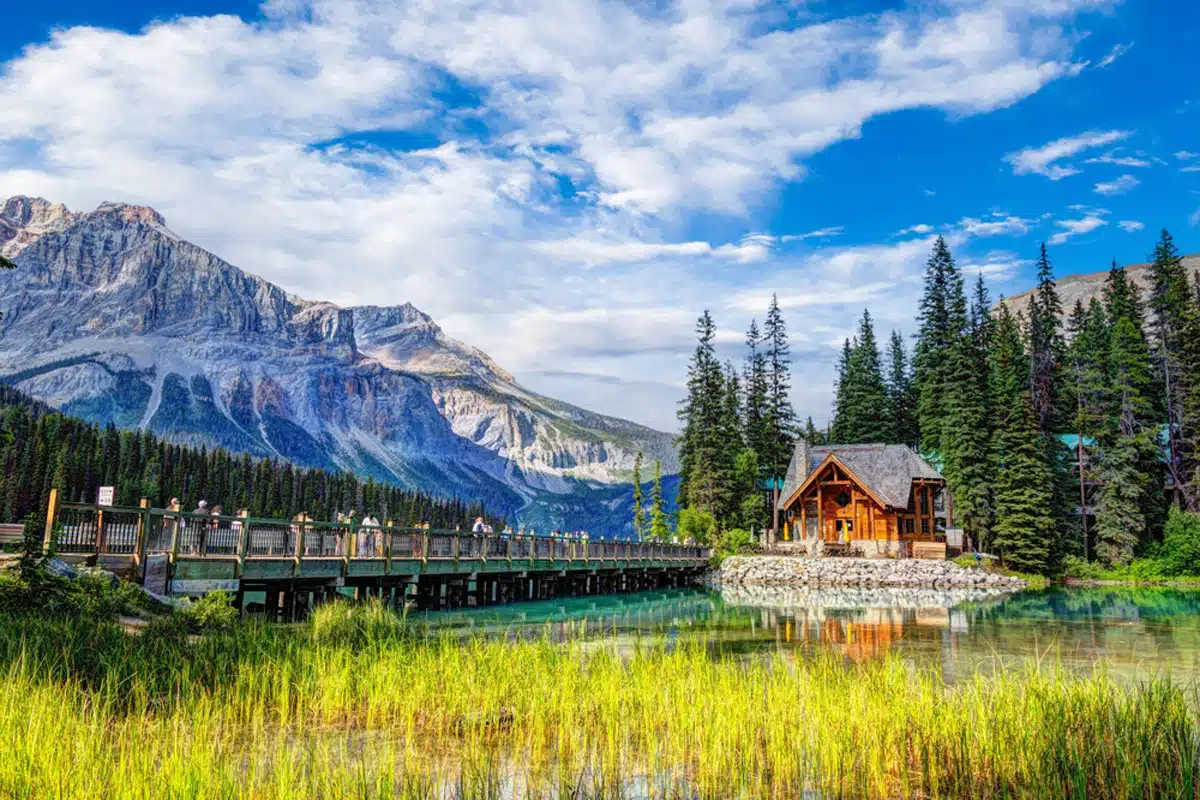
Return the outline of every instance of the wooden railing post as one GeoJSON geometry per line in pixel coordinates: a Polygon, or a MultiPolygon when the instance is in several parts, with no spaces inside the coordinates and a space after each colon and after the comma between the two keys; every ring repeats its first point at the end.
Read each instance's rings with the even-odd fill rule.
{"type": "Polygon", "coordinates": [[[135,569],[140,568],[145,562],[146,541],[150,527],[149,502],[148,498],[141,498],[139,502],[140,513],[138,519],[136,534],[135,551],[135,569]]]}
{"type": "Polygon", "coordinates": [[[96,526],[94,548],[96,555],[103,553],[104,541],[103,533],[104,525],[104,511],[98,509],[96,512],[96,526]]]}
{"type": "Polygon", "coordinates": [[[241,521],[241,526],[237,546],[238,578],[244,573],[244,564],[248,554],[250,540],[249,509],[243,509],[238,512],[237,516],[241,521]]]}
{"type": "MultiPolygon", "coordinates": [[[[172,564],[176,561],[180,527],[185,524],[183,519],[178,516],[173,517],[169,556],[169,560],[172,564]]],[[[182,512],[180,504],[176,503],[169,507],[169,510],[173,512],[177,515],[182,512]]]]}
{"type": "Polygon", "coordinates": [[[46,523],[43,538],[43,553],[50,553],[53,543],[54,528],[56,521],[59,501],[58,494],[58,489],[52,488],[49,495],[49,501],[47,509],[46,523]]]}

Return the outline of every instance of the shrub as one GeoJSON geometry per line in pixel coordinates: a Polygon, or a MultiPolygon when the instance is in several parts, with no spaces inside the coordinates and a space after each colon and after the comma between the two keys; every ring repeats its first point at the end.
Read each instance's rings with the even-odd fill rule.
{"type": "Polygon", "coordinates": [[[680,509],[677,530],[677,536],[682,542],[691,539],[701,545],[711,545],[717,542],[717,523],[712,514],[705,511],[689,508],[680,509]]]}
{"type": "Polygon", "coordinates": [[[233,627],[239,619],[239,611],[232,606],[230,595],[223,591],[217,591],[205,595],[196,600],[189,601],[179,612],[192,632],[226,630],[233,627]]]}
{"type": "Polygon", "coordinates": [[[1159,551],[1166,573],[1175,576],[1189,576],[1200,575],[1200,514],[1190,513],[1172,507],[1164,531],[1164,539],[1159,551]]]}

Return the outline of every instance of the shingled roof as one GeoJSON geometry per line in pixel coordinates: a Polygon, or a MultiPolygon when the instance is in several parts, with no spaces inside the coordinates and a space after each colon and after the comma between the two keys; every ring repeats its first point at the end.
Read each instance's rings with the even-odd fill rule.
{"type": "Polygon", "coordinates": [[[867,488],[891,507],[904,508],[909,504],[912,481],[916,479],[942,480],[943,476],[916,453],[905,445],[874,444],[813,446],[801,438],[797,443],[786,474],[780,502],[785,502],[808,477],[830,454],[834,454],[842,464],[864,483],[867,488]]]}

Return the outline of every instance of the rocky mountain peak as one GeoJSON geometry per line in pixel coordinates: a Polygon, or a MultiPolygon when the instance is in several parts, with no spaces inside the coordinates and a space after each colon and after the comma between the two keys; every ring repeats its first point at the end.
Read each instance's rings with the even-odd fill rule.
{"type": "Polygon", "coordinates": [[[156,210],[148,206],[134,205],[116,202],[107,201],[99,205],[93,214],[97,216],[104,216],[109,215],[117,217],[121,222],[149,224],[166,229],[166,219],[156,210]]]}

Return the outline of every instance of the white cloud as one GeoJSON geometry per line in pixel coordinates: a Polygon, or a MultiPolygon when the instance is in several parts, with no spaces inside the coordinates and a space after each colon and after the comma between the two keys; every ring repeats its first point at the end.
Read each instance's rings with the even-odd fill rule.
{"type": "Polygon", "coordinates": [[[1111,196],[1123,194],[1129,191],[1141,182],[1131,174],[1124,174],[1114,180],[1105,182],[1099,182],[1095,184],[1094,191],[1099,194],[1106,196],[1111,196]]]}
{"type": "Polygon", "coordinates": [[[970,236],[986,237],[1000,235],[1024,235],[1037,220],[1023,218],[1016,216],[993,213],[990,219],[979,219],[968,217],[960,221],[959,226],[970,236]]]}
{"type": "Polygon", "coordinates": [[[999,281],[1007,280],[1013,277],[1020,271],[1032,263],[1029,259],[1024,259],[1011,252],[1003,251],[991,251],[981,260],[970,260],[960,265],[964,275],[982,275],[986,280],[999,281]]]}
{"type": "Polygon", "coordinates": [[[1185,150],[1181,150],[1174,153],[1175,158],[1181,160],[1189,160],[1200,157],[1200,153],[1197,153],[1185,150]]]}
{"type": "MultiPolygon", "coordinates": [[[[630,381],[650,373],[678,387],[682,382],[693,313],[670,314],[661,305],[698,310],[718,297],[727,313],[748,272],[776,287],[828,286],[850,275],[858,288],[890,283],[885,317],[911,319],[914,285],[926,252],[845,248],[795,265],[773,238],[759,234],[733,241],[696,234],[689,221],[719,219],[723,230],[753,230],[780,185],[804,178],[806,159],[836,143],[859,137],[870,119],[906,109],[930,109],[958,117],[1005,107],[1082,68],[1074,54],[1077,2],[959,2],[817,22],[778,18],[775,3],[667,1],[651,8],[637,3],[473,0],[399,4],[367,0],[270,0],[259,23],[228,16],[176,18],[134,34],[80,27],[55,30],[48,42],[27,47],[0,71],[0,194],[40,194],[82,209],[110,199],[154,205],[180,234],[302,295],[341,302],[414,303],[435,316],[452,334],[485,348],[519,376],[570,372],[630,381]]],[[[664,426],[673,425],[673,398],[637,391],[600,409],[664,426]]],[[[843,318],[818,306],[806,306],[804,325],[835,335],[843,318]]],[[[554,378],[565,399],[588,404],[595,383],[554,378]]],[[[779,241],[818,240],[841,232],[828,228],[779,241]]]]}
{"type": "Polygon", "coordinates": [[[1041,174],[1053,180],[1058,180],[1079,173],[1080,169],[1070,166],[1064,166],[1056,163],[1086,150],[1107,145],[1124,139],[1131,135],[1132,131],[1112,130],[1110,131],[1089,131],[1076,136],[1060,138],[1040,147],[1031,147],[1006,155],[1005,160],[1012,166],[1014,174],[1041,174]]]}
{"type": "Polygon", "coordinates": [[[842,234],[844,230],[844,226],[832,226],[818,229],[801,234],[793,234],[780,237],[780,241],[784,243],[789,243],[795,241],[802,241],[807,239],[836,237],[842,234]]]}
{"type": "Polygon", "coordinates": [[[1189,216],[1189,224],[1193,227],[1200,225],[1200,208],[1199,208],[1189,216]]]}
{"type": "Polygon", "coordinates": [[[925,236],[933,232],[934,228],[927,224],[917,224],[898,231],[893,235],[899,237],[913,235],[925,236]]]}
{"type": "Polygon", "coordinates": [[[1192,166],[1187,166],[1180,169],[1181,172],[1186,173],[1200,172],[1200,165],[1194,165],[1192,166]]]}
{"type": "Polygon", "coordinates": [[[1133,42],[1127,45],[1123,44],[1116,44],[1110,51],[1095,67],[1101,69],[1110,65],[1132,48],[1133,42]]]}
{"type": "Polygon", "coordinates": [[[1114,150],[1092,158],[1087,159],[1082,163],[1089,164],[1108,164],[1130,168],[1146,168],[1152,166],[1151,161],[1139,155],[1131,156],[1126,156],[1120,155],[1114,150]]]}
{"type": "Polygon", "coordinates": [[[1063,244],[1075,237],[1084,235],[1108,224],[1104,217],[1109,213],[1107,209],[1090,209],[1080,206],[1072,206],[1071,210],[1080,211],[1084,215],[1078,219],[1056,220],[1054,224],[1063,229],[1050,237],[1048,243],[1052,245],[1063,244]]]}
{"type": "Polygon", "coordinates": [[[1145,226],[1143,222],[1134,220],[1120,220],[1117,224],[1123,231],[1131,233],[1143,230],[1145,226]]]}

